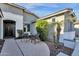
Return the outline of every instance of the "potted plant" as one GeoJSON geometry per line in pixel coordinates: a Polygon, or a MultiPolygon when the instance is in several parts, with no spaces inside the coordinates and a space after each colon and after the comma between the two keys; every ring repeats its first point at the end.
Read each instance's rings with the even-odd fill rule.
{"type": "Polygon", "coordinates": [[[17,30],[18,34],[18,38],[22,38],[23,32],[23,30],[17,30]]]}

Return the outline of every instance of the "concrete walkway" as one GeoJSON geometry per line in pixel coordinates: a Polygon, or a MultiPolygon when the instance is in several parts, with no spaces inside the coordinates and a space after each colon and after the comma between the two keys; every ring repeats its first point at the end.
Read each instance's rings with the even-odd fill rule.
{"type": "Polygon", "coordinates": [[[22,54],[17,45],[16,44],[15,40],[13,39],[6,39],[3,46],[2,50],[0,55],[3,56],[22,56],[22,54]]]}

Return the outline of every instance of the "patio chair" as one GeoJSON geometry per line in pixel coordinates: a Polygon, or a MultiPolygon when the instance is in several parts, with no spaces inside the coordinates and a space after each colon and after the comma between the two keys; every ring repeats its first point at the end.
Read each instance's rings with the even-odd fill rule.
{"type": "MultiPolygon", "coordinates": [[[[72,54],[70,55],[73,56],[79,56],[79,42],[76,42],[74,50],[72,54]]],[[[68,56],[68,55],[62,52],[61,52],[56,56],[68,56]]]]}

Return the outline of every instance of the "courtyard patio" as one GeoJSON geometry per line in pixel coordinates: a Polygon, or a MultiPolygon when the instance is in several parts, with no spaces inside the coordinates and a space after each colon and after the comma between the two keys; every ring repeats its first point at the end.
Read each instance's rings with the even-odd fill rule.
{"type": "Polygon", "coordinates": [[[0,54],[2,56],[50,56],[50,51],[46,43],[40,41],[39,43],[37,42],[38,43],[33,43],[30,41],[26,42],[26,40],[24,39],[20,39],[16,40],[12,39],[6,39],[4,43],[3,47],[0,54]]]}
{"type": "Polygon", "coordinates": [[[58,56],[56,55],[61,56],[63,55],[64,57],[65,55],[68,56],[76,55],[75,56],[77,55],[78,57],[79,53],[78,55],[79,49],[79,38],[76,38],[75,36],[75,32],[73,31],[71,32],[65,32],[63,36],[60,36],[60,38],[59,42],[60,42],[58,46],[59,47],[56,47],[56,43],[55,43],[51,41],[45,40],[47,41],[42,41],[37,38],[37,36],[35,37],[36,36],[26,38],[22,38],[18,39],[11,38],[5,39],[0,41],[0,51],[1,51],[0,55],[3,56],[58,56]]]}
{"type": "Polygon", "coordinates": [[[63,45],[58,48],[56,48],[56,47],[52,42],[46,41],[45,43],[40,41],[40,42],[35,43],[30,41],[30,40],[25,41],[27,40],[25,39],[20,39],[16,40],[12,39],[6,39],[4,43],[2,48],[0,50],[1,51],[0,55],[3,56],[45,56],[49,55],[52,56],[56,56],[58,53],[62,52],[70,56],[72,55],[70,54],[72,54],[74,49],[68,48],[64,46],[63,45]],[[49,48],[48,49],[48,47],[49,47],[49,48]],[[50,50],[50,51],[49,52],[49,50],[50,50]]]}

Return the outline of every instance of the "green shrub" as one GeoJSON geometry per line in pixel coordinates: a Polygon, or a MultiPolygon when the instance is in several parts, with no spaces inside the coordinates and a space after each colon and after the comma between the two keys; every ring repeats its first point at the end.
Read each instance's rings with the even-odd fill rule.
{"type": "Polygon", "coordinates": [[[38,33],[41,40],[43,41],[47,40],[48,32],[48,22],[44,20],[38,20],[36,23],[36,28],[38,33]]]}

